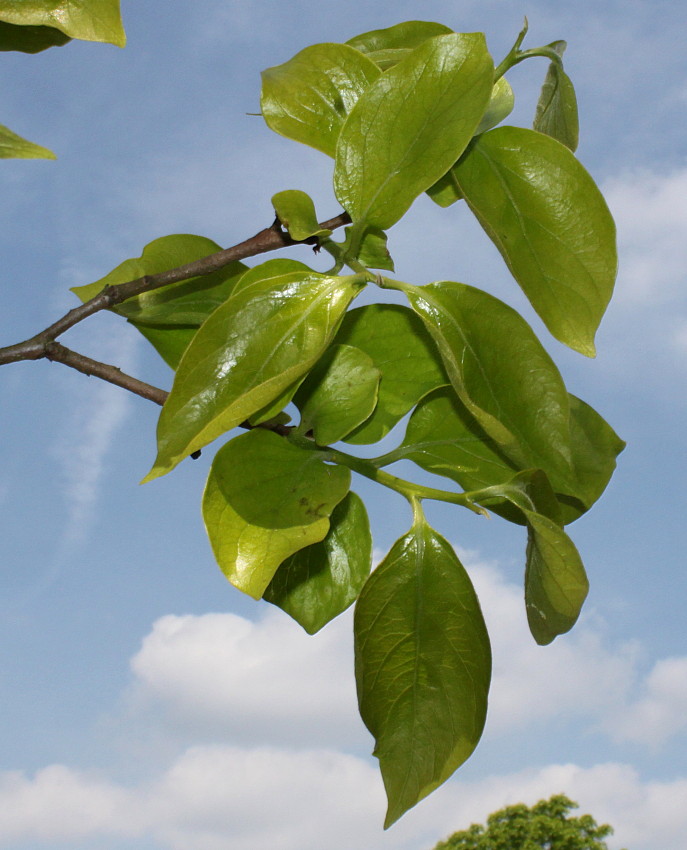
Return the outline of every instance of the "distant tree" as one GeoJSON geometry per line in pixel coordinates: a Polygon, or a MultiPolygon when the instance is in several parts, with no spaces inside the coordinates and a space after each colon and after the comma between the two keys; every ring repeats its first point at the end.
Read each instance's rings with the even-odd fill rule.
{"type": "Polygon", "coordinates": [[[531,807],[520,804],[507,807],[490,815],[485,826],[473,824],[468,830],[456,832],[446,840],[437,844],[434,850],[608,850],[605,838],[613,833],[612,827],[606,824],[598,825],[592,816],[587,814],[577,817],[570,817],[568,813],[579,805],[563,795],[554,795],[550,799],[541,801],[531,807]]]}

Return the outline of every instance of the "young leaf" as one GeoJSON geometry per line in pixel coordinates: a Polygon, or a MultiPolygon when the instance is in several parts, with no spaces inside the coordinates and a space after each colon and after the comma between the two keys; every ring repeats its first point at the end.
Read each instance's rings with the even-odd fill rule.
{"type": "MultiPolygon", "coordinates": [[[[441,388],[422,399],[411,415],[402,445],[389,455],[389,463],[406,457],[428,471],[451,478],[467,491],[484,488],[507,483],[521,468],[500,451],[498,444],[488,436],[451,389],[441,388]]],[[[572,522],[588,510],[603,492],[615,468],[615,458],[625,445],[597,412],[573,395],[569,395],[571,451],[575,477],[573,489],[568,480],[551,473],[551,484],[559,501],[560,518],[564,525],[572,522]]],[[[507,507],[491,505],[490,509],[512,521],[522,522],[522,518],[507,507]]]]}
{"type": "Polygon", "coordinates": [[[302,271],[308,273],[314,273],[314,270],[302,262],[288,258],[275,258],[266,261],[245,271],[236,284],[232,292],[233,295],[251,286],[255,283],[261,284],[268,279],[277,277],[292,272],[302,271]]]}
{"type": "Polygon", "coordinates": [[[448,34],[452,32],[450,28],[438,23],[419,21],[408,21],[383,29],[367,32],[350,39],[347,44],[364,53],[382,69],[387,70],[406,57],[410,52],[428,39],[437,35],[448,34]]]}
{"type": "Polygon", "coordinates": [[[340,129],[361,94],[380,75],[380,69],[370,59],[346,44],[325,43],[307,47],[287,62],[270,68],[262,72],[261,110],[266,123],[275,132],[315,148],[333,157],[340,129]]]}
{"type": "MultiPolygon", "coordinates": [[[[374,227],[367,227],[359,244],[356,258],[367,268],[380,269],[394,271],[394,263],[387,248],[387,236],[384,231],[374,227]]],[[[353,235],[353,227],[345,227],[346,238],[343,244],[343,250],[346,251],[353,235]]]]}
{"type": "Polygon", "coordinates": [[[0,21],[0,51],[19,51],[34,54],[54,46],[62,46],[71,40],[67,35],[55,28],[44,26],[22,26],[0,21]]]}
{"type": "Polygon", "coordinates": [[[443,281],[420,287],[401,284],[414,310],[419,314],[437,346],[456,393],[471,414],[517,468],[543,468],[551,479],[554,474],[575,489],[571,450],[568,395],[559,371],[525,320],[512,308],[487,293],[464,284],[443,281]]]}
{"type": "MultiPolygon", "coordinates": [[[[576,150],[579,139],[579,123],[576,94],[572,82],[564,71],[561,63],[551,61],[542,88],[536,110],[533,126],[534,130],[547,134],[561,142],[572,151],[576,150]]],[[[548,45],[562,56],[567,42],[559,41],[548,45]]]]}
{"type": "Polygon", "coordinates": [[[93,0],[74,2],[74,0],[33,0],[29,3],[15,0],[0,0],[0,19],[11,24],[26,26],[43,26],[56,28],[72,38],[91,41],[108,42],[120,47],[125,46],[126,38],[120,16],[119,0],[93,0]]]}
{"type": "Polygon", "coordinates": [[[336,196],[353,220],[386,229],[400,219],[417,196],[427,189],[447,171],[465,149],[487,107],[493,84],[493,64],[481,33],[461,34],[452,33],[428,39],[370,85],[353,108],[341,131],[337,145],[334,181],[336,196]]]}
{"type": "Polygon", "coordinates": [[[417,522],[408,534],[398,540],[364,586],[355,609],[355,662],[360,714],[376,741],[374,754],[378,758],[389,802],[385,828],[398,819],[402,814],[446,780],[468,758],[479,741],[485,721],[491,670],[491,656],[488,636],[475,592],[468,576],[449,543],[423,522],[417,522]]]}
{"type": "Polygon", "coordinates": [[[479,135],[491,129],[501,122],[512,112],[514,105],[514,94],[512,88],[505,77],[501,77],[496,82],[493,87],[490,100],[486,110],[474,134],[479,135]]]}
{"type": "Polygon", "coordinates": [[[149,325],[130,320],[130,322],[156,350],[168,366],[176,370],[184,352],[197,332],[198,326],[149,325]]]}
{"type": "MultiPolygon", "coordinates": [[[[156,289],[131,298],[114,308],[115,312],[131,320],[151,325],[188,326],[198,327],[213,311],[229,297],[241,276],[248,270],[242,262],[234,262],[217,271],[156,289]]],[[[71,289],[84,303],[107,287],[182,266],[220,251],[221,247],[213,241],[204,237],[187,234],[177,234],[156,239],[145,246],[140,257],[126,260],[104,277],[90,284],[71,289]]]]}
{"type": "Polygon", "coordinates": [[[313,201],[306,193],[299,190],[286,190],[273,195],[271,200],[277,216],[282,226],[286,228],[292,239],[300,241],[313,236],[328,236],[333,231],[326,229],[320,229],[313,201]]]}
{"type": "Polygon", "coordinates": [[[359,427],[346,436],[346,441],[355,444],[367,444],[379,441],[428,392],[449,382],[433,342],[420,321],[409,309],[399,305],[378,304],[365,306],[351,311],[345,316],[336,339],[337,343],[354,346],[367,354],[381,374],[377,404],[371,416],[359,427]]]}
{"type": "Polygon", "coordinates": [[[299,623],[309,634],[313,634],[345,610],[355,601],[370,572],[372,553],[372,541],[366,509],[361,499],[352,491],[333,510],[330,519],[330,529],[323,540],[298,551],[281,564],[263,596],[265,600],[281,608],[299,623]]]}
{"type": "Polygon", "coordinates": [[[0,158],[13,158],[34,159],[38,158],[49,159],[56,159],[55,153],[46,148],[31,142],[16,134],[4,125],[0,125],[0,158]]]}
{"type": "Polygon", "coordinates": [[[336,505],[345,497],[350,485],[350,471],[343,467],[325,464],[315,452],[296,447],[272,432],[257,428],[230,441],[217,454],[213,462],[203,497],[203,516],[215,557],[230,583],[257,600],[262,596],[280,564],[295,552],[323,539],[329,530],[329,516],[336,505]]]}
{"type": "Polygon", "coordinates": [[[205,321],[186,350],[178,367],[172,389],[162,409],[158,425],[158,454],[152,470],[144,480],[151,480],[170,471],[184,458],[238,425],[273,401],[311,368],[329,345],[350,302],[364,285],[359,276],[330,276],[299,271],[254,284],[234,294],[205,321]]]}
{"type": "Polygon", "coordinates": [[[359,349],[348,345],[333,345],[311,371],[294,397],[295,404],[301,411],[301,431],[312,431],[316,443],[322,446],[338,441],[368,418],[376,406],[380,373],[369,356],[359,349]]]}
{"type": "Polygon", "coordinates": [[[576,547],[559,525],[539,513],[527,512],[528,530],[527,561],[525,583],[525,598],[528,622],[532,635],[538,644],[545,645],[554,640],[557,636],[570,630],[577,620],[588,591],[588,581],[584,567],[576,547]]]}
{"type": "Polygon", "coordinates": [[[589,174],[564,145],[549,136],[522,128],[500,127],[479,137],[452,170],[461,192],[482,226],[500,251],[514,276],[551,333],[560,341],[587,356],[595,356],[594,336],[612,293],[617,267],[614,221],[602,196],[589,174]]]}

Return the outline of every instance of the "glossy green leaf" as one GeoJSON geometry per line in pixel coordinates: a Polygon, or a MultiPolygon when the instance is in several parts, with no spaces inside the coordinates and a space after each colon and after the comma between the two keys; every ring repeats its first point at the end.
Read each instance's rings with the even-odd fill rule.
{"type": "MultiPolygon", "coordinates": [[[[221,304],[229,297],[240,277],[248,270],[242,262],[233,262],[223,268],[209,274],[195,277],[147,292],[129,299],[114,309],[118,314],[135,321],[158,326],[198,326],[221,304]]],[[[223,250],[217,243],[204,237],[186,234],[179,234],[159,238],[146,245],[140,257],[126,260],[104,277],[90,284],[71,288],[73,292],[84,302],[95,296],[107,286],[120,284],[143,276],[156,274],[185,265],[223,250]]]]}
{"type": "Polygon", "coordinates": [[[61,46],[70,41],[69,37],[59,30],[51,27],[43,26],[22,26],[0,21],[0,51],[19,51],[34,54],[54,46],[61,46]]]}
{"type": "Polygon", "coordinates": [[[336,197],[353,220],[386,229],[401,218],[416,197],[435,183],[461,155],[480,121],[489,101],[493,82],[493,64],[482,33],[460,34],[453,33],[429,38],[403,60],[380,76],[361,96],[342,128],[337,146],[334,180],[336,197]]]}
{"type": "Polygon", "coordinates": [[[474,213],[503,256],[515,278],[550,331],[558,340],[587,356],[595,356],[594,336],[612,293],[617,267],[615,226],[605,201],[589,174],[564,145],[549,136],[522,128],[500,127],[479,137],[453,169],[459,188],[474,213]]]}
{"type": "MultiPolygon", "coordinates": [[[[488,106],[478,126],[475,131],[475,135],[485,132],[498,124],[508,116],[514,107],[514,95],[511,87],[505,77],[501,77],[494,85],[488,106]]],[[[427,193],[432,200],[440,206],[445,208],[462,199],[462,195],[452,168],[433,185],[427,189],[427,193]]]]}
{"type": "MultiPolygon", "coordinates": [[[[576,95],[572,82],[564,71],[561,63],[552,61],[549,66],[537,105],[533,128],[554,138],[561,142],[573,152],[577,149],[579,138],[579,121],[576,95]]],[[[562,56],[567,42],[559,41],[548,45],[562,56]]]]}
{"type": "Polygon", "coordinates": [[[437,35],[448,34],[452,32],[450,28],[438,23],[419,21],[406,21],[388,28],[366,32],[351,39],[346,43],[365,54],[371,59],[383,70],[387,70],[406,57],[410,52],[428,39],[437,35]]]}
{"type": "Polygon", "coordinates": [[[38,158],[49,159],[56,159],[55,153],[46,148],[31,142],[16,134],[7,127],[0,125],[0,158],[13,158],[34,159],[38,158]]]}
{"type": "Polygon", "coordinates": [[[520,468],[539,468],[566,481],[574,493],[568,395],[560,373],[530,327],[515,310],[487,293],[464,284],[443,281],[420,287],[401,284],[412,306],[421,317],[439,350],[456,393],[467,409],[508,458],[520,468]]]}
{"type": "Polygon", "coordinates": [[[239,292],[256,283],[262,284],[266,280],[280,276],[292,272],[302,271],[308,273],[315,271],[302,262],[288,258],[274,258],[248,269],[237,282],[232,292],[234,294],[239,292]]]}
{"type": "Polygon", "coordinates": [[[546,517],[535,513],[528,513],[528,536],[525,596],[527,614],[530,630],[537,643],[544,645],[550,643],[555,637],[570,630],[577,620],[588,591],[588,580],[579,554],[574,544],[559,526],[546,517]]]}
{"type": "Polygon", "coordinates": [[[359,97],[380,74],[380,69],[370,59],[346,44],[325,43],[307,47],[287,62],[267,69],[262,74],[261,110],[266,123],[275,132],[315,148],[334,157],[338,135],[344,122],[359,97]]]}
{"type": "Polygon", "coordinates": [[[20,0],[0,0],[0,20],[12,24],[24,26],[44,26],[54,28],[73,38],[90,41],[107,42],[122,47],[126,44],[126,38],[121,20],[119,0],[20,0]]]}
{"type": "MultiPolygon", "coordinates": [[[[293,384],[288,387],[271,402],[259,410],[248,418],[249,425],[256,426],[274,420],[292,400],[295,394],[303,380],[303,377],[299,377],[293,384]]],[[[285,414],[287,417],[288,422],[291,417],[285,414]]]]}
{"type": "MultiPolygon", "coordinates": [[[[380,269],[394,271],[394,263],[387,248],[387,235],[383,230],[373,227],[367,227],[359,244],[356,258],[367,268],[380,269]]],[[[346,238],[343,244],[343,251],[347,250],[354,234],[352,226],[345,229],[346,238]]]]}
{"type": "Polygon", "coordinates": [[[329,530],[329,516],[348,491],[350,484],[350,471],[343,467],[325,464],[316,452],[295,447],[273,432],[256,429],[229,441],[217,454],[212,465],[203,497],[203,517],[214,554],[223,572],[234,586],[256,599],[262,596],[280,564],[295,552],[323,539],[329,530]]]}
{"type": "Polygon", "coordinates": [[[314,203],[307,193],[297,190],[285,190],[272,196],[272,203],[279,221],[293,239],[298,241],[307,239],[313,236],[327,236],[331,234],[331,230],[319,228],[314,203]]]}
{"type": "Polygon", "coordinates": [[[316,443],[323,446],[340,440],[369,417],[376,405],[380,373],[369,356],[359,349],[348,345],[336,345],[331,347],[311,371],[296,394],[294,400],[301,413],[301,432],[312,432],[316,443]]]}
{"type": "Polygon", "coordinates": [[[376,304],[355,309],[347,313],[335,342],[356,347],[367,354],[381,374],[377,405],[371,416],[359,427],[346,437],[347,443],[362,444],[377,442],[428,392],[449,382],[433,342],[420,321],[409,309],[400,305],[376,304]]]}
{"type": "Polygon", "coordinates": [[[479,741],[485,721],[491,670],[491,656],[488,636],[475,592],[468,576],[449,543],[421,521],[396,543],[362,589],[355,611],[355,662],[360,714],[376,741],[374,753],[379,760],[389,803],[385,826],[392,825],[402,814],[446,780],[468,758],[479,741]]]}
{"type": "Polygon", "coordinates": [[[323,540],[297,552],[281,564],[264,594],[264,599],[281,608],[302,625],[309,634],[313,634],[345,610],[355,601],[370,572],[372,553],[372,540],[367,513],[363,502],[355,493],[350,492],[331,512],[329,532],[323,540]]]}
{"type": "MultiPolygon", "coordinates": [[[[421,401],[411,415],[402,445],[388,455],[388,462],[401,459],[410,459],[427,471],[451,478],[467,491],[475,490],[506,483],[521,469],[499,450],[498,443],[490,438],[451,390],[444,388],[431,393],[421,401]]],[[[615,467],[615,458],[625,445],[599,414],[573,395],[569,395],[571,444],[574,475],[574,493],[567,476],[563,479],[551,474],[551,483],[559,503],[560,519],[565,524],[572,522],[589,509],[605,489],[615,467]]],[[[506,507],[491,507],[494,511],[512,521],[523,521],[506,507]]]]}
{"type": "Polygon", "coordinates": [[[350,302],[364,285],[359,276],[330,276],[300,271],[257,283],[234,294],[205,321],[186,350],[178,367],[172,389],[162,409],[158,425],[158,454],[152,470],[144,480],[151,480],[172,470],[182,459],[238,425],[273,401],[311,368],[329,345],[350,302]]]}

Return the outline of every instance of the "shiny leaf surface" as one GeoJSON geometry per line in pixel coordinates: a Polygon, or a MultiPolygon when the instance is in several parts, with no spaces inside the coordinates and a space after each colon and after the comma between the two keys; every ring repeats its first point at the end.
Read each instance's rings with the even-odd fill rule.
{"type": "Polygon", "coordinates": [[[238,425],[273,401],[311,368],[328,346],[348,305],[363,285],[357,276],[331,277],[314,273],[293,272],[248,287],[238,292],[212,313],[195,335],[179,363],[172,389],[162,409],[158,425],[158,455],[153,468],[145,480],[150,480],[171,470],[182,459],[238,425]]]}
{"type": "Polygon", "coordinates": [[[223,572],[234,586],[256,599],[262,596],[280,564],[295,552],[323,539],[329,530],[329,516],[336,505],[345,497],[350,485],[350,472],[343,467],[325,464],[315,452],[297,448],[273,432],[257,428],[230,441],[217,454],[213,462],[203,498],[203,516],[214,554],[223,572]]]}
{"type": "Polygon", "coordinates": [[[351,311],[346,315],[336,339],[337,343],[354,346],[367,354],[381,374],[377,405],[372,414],[365,422],[346,437],[347,443],[366,444],[378,441],[425,395],[433,389],[448,383],[438,352],[420,320],[407,308],[400,305],[378,304],[365,306],[351,311]]]}
{"type": "Polygon", "coordinates": [[[594,335],[612,293],[617,265],[614,223],[603,197],[587,172],[563,144],[542,133],[514,127],[500,127],[479,137],[453,170],[459,188],[474,213],[503,256],[515,278],[550,331],[558,340],[587,356],[594,356],[594,335]]]}
{"type": "Polygon", "coordinates": [[[325,43],[307,47],[287,62],[265,70],[262,74],[261,110],[266,123],[275,132],[315,148],[334,157],[338,135],[343,124],[359,97],[380,74],[380,70],[370,59],[346,44],[325,43]]]}
{"type": "Polygon", "coordinates": [[[293,399],[301,412],[301,432],[312,431],[316,443],[322,446],[337,442],[368,418],[376,406],[380,373],[369,356],[359,349],[349,345],[335,345],[329,349],[308,375],[293,399]]]}
{"type": "Polygon", "coordinates": [[[119,0],[20,0],[0,0],[0,20],[12,24],[26,26],[43,26],[55,28],[72,38],[91,41],[108,42],[121,47],[125,46],[126,40],[120,14],[119,0]]]}
{"type": "Polygon", "coordinates": [[[376,741],[374,753],[380,764],[389,803],[385,826],[389,826],[411,807],[445,781],[470,756],[480,738],[485,721],[491,670],[491,655],[487,632],[472,584],[450,544],[421,521],[397,542],[363,587],[355,611],[355,648],[357,689],[361,716],[376,741]]]}
{"type": "Polygon", "coordinates": [[[392,67],[407,56],[410,52],[428,39],[437,35],[448,34],[452,32],[450,28],[438,23],[419,21],[410,21],[400,23],[391,27],[367,32],[355,37],[346,43],[363,53],[367,54],[383,71],[392,67]]]}
{"type": "Polygon", "coordinates": [[[429,38],[403,60],[380,76],[361,96],[341,130],[337,147],[334,180],[336,196],[353,220],[386,229],[401,218],[416,197],[436,182],[458,158],[470,140],[487,106],[492,89],[493,65],[482,34],[452,34],[429,38]]]}
{"type": "Polygon", "coordinates": [[[330,519],[330,529],[323,540],[298,551],[280,565],[262,598],[280,607],[300,624],[309,634],[313,634],[349,607],[356,599],[370,572],[372,553],[372,541],[366,509],[361,499],[351,491],[333,510],[330,519]]]}
{"type": "Polygon", "coordinates": [[[420,287],[403,285],[412,307],[417,311],[437,345],[456,393],[467,409],[508,458],[520,468],[543,468],[551,478],[554,474],[574,488],[570,436],[568,395],[559,371],[529,326],[515,310],[487,293],[464,284],[443,281],[420,287]]]}

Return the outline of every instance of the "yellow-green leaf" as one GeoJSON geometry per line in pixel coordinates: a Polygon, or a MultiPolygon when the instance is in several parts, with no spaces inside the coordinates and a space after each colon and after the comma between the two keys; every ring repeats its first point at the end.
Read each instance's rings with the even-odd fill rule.
{"type": "Polygon", "coordinates": [[[64,33],[69,37],[88,41],[107,42],[122,47],[126,44],[126,38],[121,20],[119,0],[0,0],[0,20],[12,24],[26,26],[43,26],[52,27],[64,33]]]}

